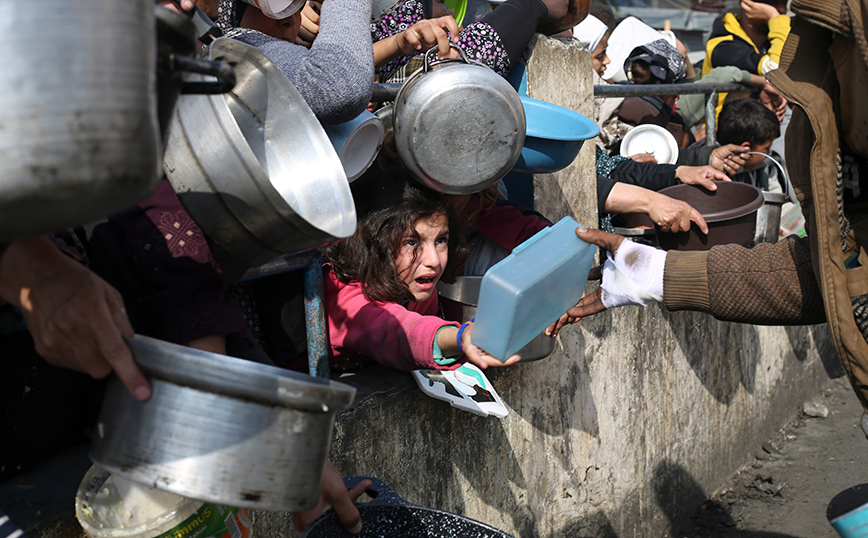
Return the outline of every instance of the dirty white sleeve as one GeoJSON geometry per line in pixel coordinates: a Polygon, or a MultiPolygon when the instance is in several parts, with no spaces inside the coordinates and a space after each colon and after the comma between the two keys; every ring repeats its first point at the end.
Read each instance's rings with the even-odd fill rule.
{"type": "Polygon", "coordinates": [[[667,252],[626,240],[620,244],[615,257],[609,252],[603,268],[602,291],[601,301],[606,308],[630,305],[646,306],[648,301],[663,302],[663,274],[667,252]]]}

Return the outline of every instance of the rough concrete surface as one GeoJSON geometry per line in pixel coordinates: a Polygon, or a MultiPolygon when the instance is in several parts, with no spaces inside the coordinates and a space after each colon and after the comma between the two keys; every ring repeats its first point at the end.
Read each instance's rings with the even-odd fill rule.
{"type": "Polygon", "coordinates": [[[774,435],[756,448],[755,455],[694,515],[689,524],[674,535],[680,538],[833,538],[838,536],[827,520],[827,511],[838,515],[843,507],[857,506],[868,502],[868,441],[859,426],[862,409],[847,380],[841,375],[811,401],[825,405],[830,410],[827,418],[816,418],[799,413],[774,435]]]}

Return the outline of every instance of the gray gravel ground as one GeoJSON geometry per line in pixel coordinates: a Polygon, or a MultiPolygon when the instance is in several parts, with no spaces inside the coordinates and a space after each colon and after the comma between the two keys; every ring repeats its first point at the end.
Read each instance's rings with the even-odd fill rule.
{"type": "Polygon", "coordinates": [[[828,387],[806,404],[795,418],[758,449],[755,459],[747,463],[718,494],[704,504],[687,526],[674,535],[678,538],[831,538],[838,536],[827,520],[827,510],[834,511],[868,502],[868,442],[859,425],[862,409],[845,377],[840,377],[831,381],[828,387]],[[823,407],[829,411],[825,418],[808,416],[805,411],[822,415],[823,407]]]}

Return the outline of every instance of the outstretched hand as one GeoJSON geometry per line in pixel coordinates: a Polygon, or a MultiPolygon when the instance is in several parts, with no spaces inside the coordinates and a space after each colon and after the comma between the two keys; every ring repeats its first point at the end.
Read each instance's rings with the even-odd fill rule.
{"type": "Polygon", "coordinates": [[[718,170],[730,175],[736,174],[749,159],[742,154],[750,150],[749,145],[745,146],[740,146],[736,144],[728,144],[716,148],[712,151],[711,158],[711,166],[718,170]]]}
{"type": "Polygon", "coordinates": [[[691,223],[695,223],[704,234],[709,233],[707,223],[700,213],[686,202],[678,200],[657,192],[652,191],[648,215],[661,231],[675,233],[691,229],[691,223]]]}
{"type": "Polygon", "coordinates": [[[150,398],[150,388],[122,337],[133,335],[120,294],[93,272],[60,252],[48,238],[40,237],[14,241],[0,252],[0,297],[21,309],[37,351],[49,364],[86,373],[95,378],[102,378],[114,371],[133,396],[140,401],[150,398]]]}
{"type": "Polygon", "coordinates": [[[448,15],[434,19],[422,19],[403,32],[398,35],[397,46],[401,53],[405,55],[418,51],[426,50],[436,45],[438,49],[438,57],[443,58],[458,58],[458,52],[450,47],[450,35],[453,42],[458,42],[459,29],[454,17],[448,15]]]}
{"type": "Polygon", "coordinates": [[[330,508],[334,508],[339,520],[344,528],[351,534],[358,534],[362,529],[363,524],[358,510],[353,502],[373,485],[370,480],[364,480],[349,490],[345,486],[341,474],[331,462],[327,460],[324,468],[322,486],[318,504],[312,509],[302,512],[293,513],[293,523],[297,531],[301,532],[317,518],[330,508]]]}
{"type": "Polygon", "coordinates": [[[462,346],[468,361],[483,370],[489,367],[495,367],[508,366],[514,364],[520,360],[520,355],[514,355],[505,361],[502,361],[496,357],[488,353],[471,342],[471,336],[473,328],[473,322],[469,322],[467,329],[462,333],[462,346]]]}
{"type": "MultiPolygon", "coordinates": [[[[571,308],[555,322],[545,330],[546,334],[554,338],[564,325],[576,323],[585,317],[601,312],[606,309],[602,302],[602,288],[598,287],[595,291],[588,295],[584,295],[576,306],[571,308]]],[[[577,236],[585,242],[599,246],[616,255],[619,248],[625,238],[621,236],[607,233],[597,229],[587,229],[579,226],[576,230],[577,236]]],[[[587,280],[602,280],[602,265],[591,269],[587,280]]]]}
{"type": "Polygon", "coordinates": [[[675,178],[679,181],[684,184],[698,185],[712,191],[718,189],[713,181],[732,181],[727,175],[720,171],[709,165],[701,166],[685,166],[683,165],[676,168],[675,174],[675,178]]]}

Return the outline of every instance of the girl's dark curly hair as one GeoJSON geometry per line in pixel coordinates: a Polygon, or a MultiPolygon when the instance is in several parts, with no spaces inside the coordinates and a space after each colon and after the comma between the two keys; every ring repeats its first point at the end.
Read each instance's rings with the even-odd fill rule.
{"type": "Polygon", "coordinates": [[[454,282],[454,271],[465,262],[468,254],[463,232],[464,227],[444,196],[415,182],[409,172],[402,170],[375,171],[360,178],[351,185],[354,197],[358,219],[357,230],[352,237],[325,247],[324,253],[338,279],[345,284],[355,280],[361,283],[365,297],[371,301],[390,302],[401,302],[415,299],[407,285],[400,279],[395,263],[402,240],[407,232],[415,233],[415,223],[441,215],[446,215],[449,232],[447,265],[441,278],[447,282],[454,282]]]}

